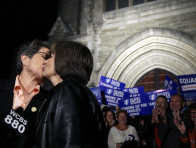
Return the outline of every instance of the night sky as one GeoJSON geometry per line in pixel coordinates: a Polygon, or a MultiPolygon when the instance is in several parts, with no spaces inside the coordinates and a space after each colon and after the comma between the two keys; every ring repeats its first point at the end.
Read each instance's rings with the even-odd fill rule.
{"type": "Polygon", "coordinates": [[[6,1],[1,0],[0,3],[0,52],[1,50],[0,57],[0,79],[7,79],[15,76],[16,55],[19,47],[21,44],[27,41],[31,41],[34,39],[49,40],[47,35],[55,22],[57,18],[57,12],[58,0],[4,0],[6,1]]]}

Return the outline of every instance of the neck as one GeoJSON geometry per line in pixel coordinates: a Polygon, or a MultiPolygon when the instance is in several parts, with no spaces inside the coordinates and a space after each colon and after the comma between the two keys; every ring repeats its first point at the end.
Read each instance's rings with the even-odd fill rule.
{"type": "Polygon", "coordinates": [[[114,124],[114,122],[112,121],[107,123],[111,126],[115,125],[114,124]]]}
{"type": "Polygon", "coordinates": [[[55,86],[61,82],[63,81],[60,77],[59,75],[56,75],[49,78],[49,79],[52,83],[54,86],[55,86]]]}
{"type": "Polygon", "coordinates": [[[41,80],[37,80],[30,76],[28,74],[23,71],[22,71],[20,75],[19,76],[19,81],[24,93],[28,93],[32,91],[34,87],[38,85],[40,82],[41,84],[41,80]]]}
{"type": "Polygon", "coordinates": [[[125,125],[119,124],[119,126],[124,128],[125,126],[126,128],[126,123],[125,125]]]}

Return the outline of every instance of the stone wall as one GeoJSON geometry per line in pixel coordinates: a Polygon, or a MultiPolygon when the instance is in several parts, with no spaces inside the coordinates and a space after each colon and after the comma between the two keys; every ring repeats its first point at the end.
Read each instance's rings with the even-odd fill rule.
{"type": "Polygon", "coordinates": [[[191,34],[195,36],[196,34],[196,0],[188,0],[184,1],[180,0],[159,0],[161,1],[156,1],[143,4],[109,12],[104,13],[104,22],[101,26],[101,33],[99,34],[100,42],[98,46],[100,50],[98,53],[98,59],[99,70],[102,66],[102,65],[110,53],[122,42],[129,37],[137,33],[150,27],[159,27],[177,29],[191,34]]]}
{"type": "MultiPolygon", "coordinates": [[[[129,77],[134,79],[127,84],[131,86],[148,71],[154,68],[162,68],[177,75],[179,74],[190,74],[196,72],[196,62],[192,59],[196,58],[196,0],[160,0],[146,3],[117,10],[107,12],[103,12],[103,0],[81,0],[81,11],[78,9],[80,1],[76,0],[71,1],[67,0],[64,4],[62,11],[60,14],[65,21],[67,22],[74,34],[74,35],[68,37],[61,34],[60,27],[55,30],[61,37],[76,41],[81,42],[88,46],[92,52],[94,59],[94,70],[89,84],[93,86],[97,86],[101,74],[102,75],[126,82],[129,80],[129,77]],[[168,60],[165,65],[163,57],[161,61],[157,59],[156,55],[161,55],[162,52],[164,56],[169,55],[174,55],[173,59],[165,57],[168,60]],[[137,69],[135,73],[132,71],[134,63],[140,64],[141,67],[136,67],[137,69]],[[179,65],[183,64],[182,61],[185,63],[182,67],[187,71],[183,73],[183,69],[180,69],[179,65]],[[142,50],[150,50],[142,55],[142,50]],[[170,65],[176,61],[177,65],[170,65]],[[148,58],[148,62],[145,63],[145,58],[148,58]],[[80,23],[76,20],[80,17],[80,23]],[[124,67],[123,68],[122,63],[126,63],[124,67]],[[177,57],[182,60],[176,60],[177,57]],[[78,30],[78,26],[80,26],[79,32],[78,30]],[[150,36],[151,32],[154,35],[150,36]],[[135,58],[131,59],[132,55],[135,58]],[[188,59],[182,59],[186,57],[188,59]],[[140,61],[140,57],[143,61],[140,61]],[[131,54],[135,52],[136,54],[131,54]]],[[[51,34],[50,39],[52,40],[53,35],[51,34]]]]}
{"type": "Polygon", "coordinates": [[[81,0],[62,0],[61,3],[61,9],[59,14],[62,18],[63,20],[67,22],[75,35],[80,34],[80,24],[81,26],[80,21],[82,8],[81,2],[82,4],[81,0]]]}

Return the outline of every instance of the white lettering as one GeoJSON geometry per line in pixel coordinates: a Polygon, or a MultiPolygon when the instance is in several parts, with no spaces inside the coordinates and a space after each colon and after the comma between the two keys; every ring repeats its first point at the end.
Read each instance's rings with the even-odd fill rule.
{"type": "Polygon", "coordinates": [[[136,98],[131,98],[130,100],[130,104],[136,104],[141,103],[140,97],[134,97],[136,98]]]}
{"type": "Polygon", "coordinates": [[[120,87],[120,82],[113,80],[112,79],[111,85],[118,87],[120,87]]]}
{"type": "Polygon", "coordinates": [[[124,96],[124,92],[123,91],[119,91],[115,90],[114,89],[113,96],[122,97],[124,96]]]}

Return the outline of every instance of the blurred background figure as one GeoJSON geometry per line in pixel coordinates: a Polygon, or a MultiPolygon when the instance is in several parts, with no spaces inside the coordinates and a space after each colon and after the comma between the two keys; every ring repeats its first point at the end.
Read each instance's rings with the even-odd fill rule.
{"type": "Polygon", "coordinates": [[[187,122],[188,124],[187,129],[183,121],[179,122],[175,117],[174,122],[175,124],[181,133],[180,138],[180,148],[195,148],[196,146],[195,142],[196,138],[196,132],[195,134],[196,128],[196,103],[191,103],[188,108],[187,111],[187,122]]]}

